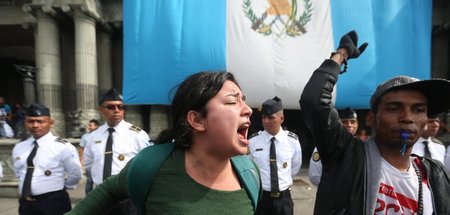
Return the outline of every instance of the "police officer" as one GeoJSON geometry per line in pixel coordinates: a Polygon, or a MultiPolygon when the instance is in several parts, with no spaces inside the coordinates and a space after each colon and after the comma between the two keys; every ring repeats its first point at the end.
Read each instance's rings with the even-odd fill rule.
{"type": "Polygon", "coordinates": [[[293,182],[293,178],[300,170],[302,159],[302,154],[299,140],[296,134],[282,129],[281,125],[284,120],[282,101],[277,97],[265,101],[262,106],[262,123],[265,131],[258,132],[250,138],[249,151],[249,158],[253,160],[258,166],[261,172],[261,177],[263,190],[263,194],[255,214],[293,214],[293,203],[290,192],[290,188],[293,182]]]}
{"type": "MultiPolygon", "coordinates": [[[[80,159],[82,163],[83,164],[84,164],[83,160],[84,148],[86,145],[86,141],[91,132],[95,130],[100,126],[100,122],[99,121],[95,119],[91,119],[88,123],[88,126],[87,126],[89,133],[86,133],[81,136],[80,141],[79,147],[80,149],[80,159]]],[[[85,171],[86,176],[85,193],[86,194],[93,190],[93,184],[94,184],[92,180],[91,174],[89,171],[85,171]]]]}
{"type": "MultiPolygon", "coordinates": [[[[358,129],[359,124],[358,123],[357,114],[352,108],[348,107],[342,110],[338,110],[338,113],[341,120],[341,122],[346,130],[353,135],[355,135],[358,129]]],[[[322,165],[319,154],[316,147],[315,147],[313,151],[313,153],[311,157],[308,172],[308,176],[312,184],[316,186],[316,187],[319,185],[322,173],[322,165]]]]}
{"type": "Polygon", "coordinates": [[[421,137],[417,141],[414,145],[412,150],[412,154],[415,154],[419,156],[435,159],[439,161],[444,165],[444,162],[446,151],[444,144],[435,137],[439,131],[440,125],[440,120],[439,115],[428,115],[427,123],[424,131],[421,137]]]}
{"type": "Polygon", "coordinates": [[[40,104],[34,103],[29,106],[26,111],[25,125],[31,136],[27,139],[15,145],[12,154],[14,161],[14,168],[16,176],[19,178],[19,191],[21,195],[19,202],[19,214],[62,214],[71,210],[71,203],[66,188],[71,189],[75,188],[82,176],[81,166],[76,148],[72,144],[53,135],[50,130],[53,125],[53,121],[50,117],[50,113],[48,108],[40,104]]]}
{"type": "MultiPolygon", "coordinates": [[[[97,185],[101,184],[109,176],[118,174],[124,168],[128,161],[132,159],[136,154],[150,144],[148,134],[140,128],[129,123],[124,120],[125,111],[122,97],[116,89],[112,88],[103,95],[99,101],[99,111],[106,122],[90,134],[86,140],[86,145],[84,151],[84,162],[86,171],[90,171],[93,182],[97,185]]],[[[135,214],[136,211],[131,202],[127,200],[122,202],[120,208],[111,209],[107,214],[135,214]]]]}

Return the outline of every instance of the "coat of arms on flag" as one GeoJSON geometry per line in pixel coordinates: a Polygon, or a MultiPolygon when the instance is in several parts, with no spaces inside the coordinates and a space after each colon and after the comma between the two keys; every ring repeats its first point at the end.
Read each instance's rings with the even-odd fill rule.
{"type": "Polygon", "coordinates": [[[254,8],[251,0],[244,0],[242,6],[247,18],[251,21],[251,28],[257,32],[266,35],[271,35],[272,33],[279,37],[282,36],[286,36],[295,37],[307,33],[306,24],[310,21],[313,14],[313,7],[310,0],[303,0],[303,12],[299,12],[299,6],[297,0],[267,0],[268,4],[267,7],[262,6],[254,8]]]}

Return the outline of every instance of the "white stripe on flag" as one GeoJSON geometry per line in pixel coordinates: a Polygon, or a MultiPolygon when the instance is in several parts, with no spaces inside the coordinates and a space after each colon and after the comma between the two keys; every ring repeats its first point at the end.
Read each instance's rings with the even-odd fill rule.
{"type": "Polygon", "coordinates": [[[333,49],[333,36],[330,12],[330,5],[328,0],[309,0],[285,1],[283,6],[283,1],[248,1],[227,1],[227,70],[234,73],[245,94],[249,105],[253,107],[260,107],[264,100],[277,96],[281,98],[286,109],[299,109],[298,101],[302,91],[314,70],[328,57],[333,49]],[[303,26],[297,24],[301,23],[302,14],[312,14],[311,19],[303,26]],[[299,36],[290,36],[286,33],[291,29],[291,33],[299,33],[299,36]],[[306,30],[305,34],[300,31],[302,27],[306,30]],[[291,9],[296,6],[296,13],[291,9]],[[311,7],[305,7],[309,3],[311,7]],[[255,19],[251,19],[253,13],[255,19]],[[271,33],[267,34],[269,28],[271,33]]]}

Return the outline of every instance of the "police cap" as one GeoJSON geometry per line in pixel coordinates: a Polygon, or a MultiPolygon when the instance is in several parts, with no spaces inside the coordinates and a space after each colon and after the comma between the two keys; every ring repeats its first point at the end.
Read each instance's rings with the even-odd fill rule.
{"type": "Polygon", "coordinates": [[[274,98],[266,100],[262,105],[262,114],[268,116],[273,114],[283,109],[282,103],[281,99],[275,96],[274,98]]]}
{"type": "Polygon", "coordinates": [[[122,96],[115,88],[111,88],[111,89],[104,93],[99,100],[99,105],[100,105],[105,101],[123,101],[123,97],[122,96]]]}
{"type": "Polygon", "coordinates": [[[347,108],[340,110],[338,110],[339,116],[342,119],[355,119],[357,118],[357,114],[352,108],[348,107],[347,108]]]}
{"type": "Polygon", "coordinates": [[[27,109],[26,110],[26,116],[35,117],[50,116],[50,112],[48,108],[41,104],[37,103],[32,103],[34,104],[29,105],[27,109]]]}

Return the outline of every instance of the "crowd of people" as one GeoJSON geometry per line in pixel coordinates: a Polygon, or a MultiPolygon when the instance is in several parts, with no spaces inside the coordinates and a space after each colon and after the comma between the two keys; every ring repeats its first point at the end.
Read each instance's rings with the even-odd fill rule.
{"type": "MultiPolygon", "coordinates": [[[[120,93],[114,87],[99,98],[99,110],[104,122],[101,126],[98,120],[89,120],[87,133],[81,137],[79,153],[72,144],[52,134],[51,129],[54,124],[48,108],[38,103],[31,104],[17,116],[31,136],[16,144],[12,152],[15,173],[19,180],[19,214],[290,214],[294,214],[294,202],[291,196],[291,186],[302,165],[302,148],[297,134],[282,127],[285,118],[282,99],[276,97],[263,101],[260,111],[263,130],[250,135],[252,109],[245,103],[245,95],[232,73],[223,72],[199,72],[188,77],[176,87],[171,106],[171,126],[159,135],[154,145],[144,130],[124,120],[126,110],[120,93]],[[83,167],[87,178],[85,198],[72,209],[66,189],[73,189],[82,177],[83,167]]],[[[438,92],[450,92],[450,81],[442,79],[422,80],[406,76],[398,76],[388,80],[378,86],[370,99],[370,108],[363,123],[372,130],[369,137],[364,129],[359,129],[358,113],[351,108],[337,110],[332,103],[333,88],[342,72],[340,67],[349,60],[358,58],[369,45],[365,43],[358,47],[358,36],[353,30],[343,36],[336,51],[316,69],[299,97],[302,117],[304,125],[299,133],[310,133],[310,144],[315,146],[309,164],[309,179],[317,188],[314,214],[450,214],[449,194],[450,190],[450,149],[436,138],[442,130],[442,114],[450,109],[450,96],[438,92]]],[[[13,120],[11,110],[0,96],[0,123],[13,120]]],[[[0,135],[7,135],[4,125],[0,131],[0,135]]]]}

